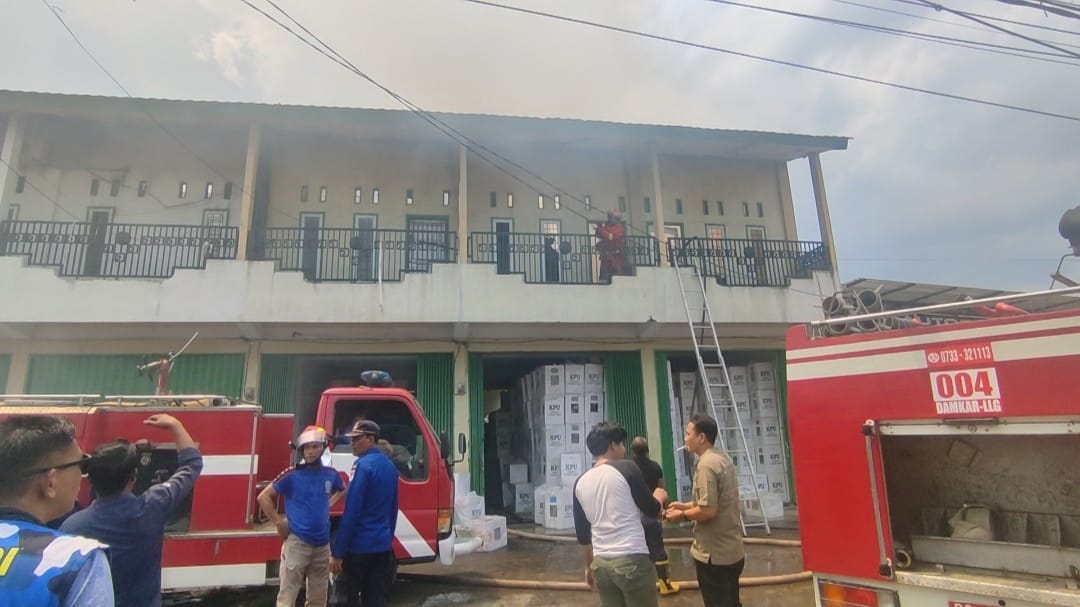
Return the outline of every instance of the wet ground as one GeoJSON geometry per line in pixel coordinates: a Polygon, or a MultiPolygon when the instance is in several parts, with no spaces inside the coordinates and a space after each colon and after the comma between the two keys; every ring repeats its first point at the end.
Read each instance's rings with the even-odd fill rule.
{"type": "MultiPolygon", "coordinates": [[[[455,605],[514,606],[599,605],[597,595],[579,591],[551,590],[526,590],[474,587],[424,581],[413,578],[411,574],[456,575],[464,578],[583,582],[583,565],[579,547],[573,542],[550,542],[510,537],[507,548],[492,552],[462,556],[450,567],[433,564],[403,567],[399,571],[401,578],[395,585],[391,605],[398,607],[439,607],[455,605]]],[[[796,573],[802,570],[800,548],[749,545],[744,578],[796,573]]],[[[810,581],[789,584],[747,587],[740,594],[745,607],[808,607],[813,605],[813,593],[810,581]]],[[[205,607],[268,607],[274,604],[276,587],[241,592],[213,593],[187,605],[205,607]]],[[[694,580],[694,566],[687,546],[668,546],[674,580],[694,580]]],[[[685,607],[702,605],[697,590],[685,590],[677,594],[659,599],[661,607],[685,607]]],[[[780,539],[797,539],[797,532],[774,530],[772,537],[780,539]]],[[[670,530],[667,537],[685,534],[685,530],[670,530]]]]}

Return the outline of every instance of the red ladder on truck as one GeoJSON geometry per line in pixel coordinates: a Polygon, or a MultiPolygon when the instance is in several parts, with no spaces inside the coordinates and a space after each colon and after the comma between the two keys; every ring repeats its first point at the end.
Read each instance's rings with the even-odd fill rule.
{"type": "Polygon", "coordinates": [[[705,273],[693,263],[693,259],[703,259],[696,255],[682,257],[689,262],[684,266],[680,266],[680,258],[685,252],[672,250],[669,258],[677,276],[698,368],[699,378],[706,399],[711,409],[710,413],[718,422],[720,443],[725,452],[735,455],[748,463],[753,487],[753,499],[762,520],[747,522],[740,511],[740,520],[744,536],[748,527],[763,526],[767,534],[771,534],[770,526],[765,514],[755,461],[749,450],[746,429],[743,418],[744,412],[739,411],[713,318],[706,291],[705,273]],[[728,444],[728,431],[737,431],[735,444],[728,444]],[[684,277],[683,267],[692,269],[693,278],[684,277]]]}

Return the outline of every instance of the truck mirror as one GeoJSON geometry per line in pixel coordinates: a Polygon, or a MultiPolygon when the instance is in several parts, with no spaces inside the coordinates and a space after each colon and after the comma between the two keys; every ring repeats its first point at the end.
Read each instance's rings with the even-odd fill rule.
{"type": "Polygon", "coordinates": [[[464,456],[467,450],[467,441],[466,437],[464,433],[459,433],[458,438],[458,445],[457,447],[459,455],[464,456]]]}
{"type": "Polygon", "coordinates": [[[439,433],[439,437],[440,453],[441,459],[448,460],[452,458],[449,439],[447,432],[444,431],[439,433]]]}

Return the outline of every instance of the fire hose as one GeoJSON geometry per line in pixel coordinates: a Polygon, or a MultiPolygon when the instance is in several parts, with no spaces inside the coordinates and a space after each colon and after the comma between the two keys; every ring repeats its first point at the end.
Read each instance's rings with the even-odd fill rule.
{"type": "MultiPolygon", "coordinates": [[[[585,582],[553,581],[491,578],[472,575],[459,575],[399,573],[397,577],[404,580],[462,586],[533,590],[592,591],[585,582]]],[[[812,579],[812,571],[802,571],[797,573],[751,577],[741,577],[739,581],[741,587],[776,585],[800,582],[812,579]]],[[[511,529],[507,529],[507,536],[539,541],[562,542],[575,542],[575,537],[540,534],[511,529]]],[[[768,545],[786,547],[801,547],[801,541],[766,538],[743,538],[744,543],[758,545],[768,545]]],[[[670,545],[686,545],[692,543],[692,538],[680,537],[678,538],[665,538],[664,543],[670,545]]],[[[682,589],[695,590],[699,588],[697,580],[675,581],[682,589]]]]}

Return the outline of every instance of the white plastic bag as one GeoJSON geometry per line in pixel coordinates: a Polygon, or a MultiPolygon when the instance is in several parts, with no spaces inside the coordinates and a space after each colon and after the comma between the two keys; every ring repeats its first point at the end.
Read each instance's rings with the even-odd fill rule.
{"type": "Polygon", "coordinates": [[[976,504],[965,504],[949,521],[951,532],[950,537],[955,538],[989,541],[994,540],[993,512],[988,506],[976,504]]]}

